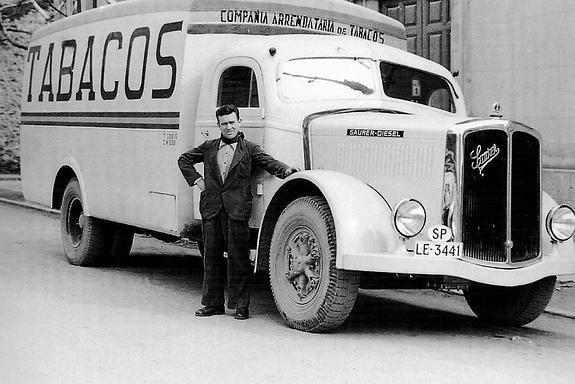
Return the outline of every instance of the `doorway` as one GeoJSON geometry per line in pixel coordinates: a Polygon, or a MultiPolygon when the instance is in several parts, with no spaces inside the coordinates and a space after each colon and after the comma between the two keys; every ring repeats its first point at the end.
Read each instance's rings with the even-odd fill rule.
{"type": "Polygon", "coordinates": [[[401,22],[406,27],[407,47],[408,51],[436,62],[449,69],[451,65],[450,45],[451,33],[451,21],[450,0],[354,0],[352,2],[378,11],[401,22]]]}

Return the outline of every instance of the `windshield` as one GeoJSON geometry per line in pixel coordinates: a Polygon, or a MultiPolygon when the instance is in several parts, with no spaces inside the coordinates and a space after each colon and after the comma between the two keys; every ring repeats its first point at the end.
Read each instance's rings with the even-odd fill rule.
{"type": "Polygon", "coordinates": [[[308,100],[337,99],[352,99],[370,97],[375,96],[375,86],[372,68],[373,60],[357,58],[307,58],[290,60],[284,66],[278,80],[281,95],[287,99],[308,100]]]}
{"type": "Polygon", "coordinates": [[[434,74],[411,68],[381,61],[380,68],[384,92],[387,96],[426,105],[435,108],[451,112],[455,112],[455,108],[449,84],[446,80],[441,77],[434,74]]]}

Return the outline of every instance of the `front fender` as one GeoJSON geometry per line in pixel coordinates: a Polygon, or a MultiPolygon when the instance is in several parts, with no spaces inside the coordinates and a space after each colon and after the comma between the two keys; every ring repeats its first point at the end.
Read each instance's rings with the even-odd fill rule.
{"type": "MultiPolygon", "coordinates": [[[[337,250],[336,267],[345,268],[346,262],[345,255],[349,255],[365,253],[392,253],[405,248],[392,224],[391,211],[390,206],[380,194],[368,185],[352,176],[334,171],[322,170],[312,170],[297,173],[288,178],[275,193],[268,207],[273,207],[281,195],[285,201],[285,193],[290,190],[294,191],[292,200],[306,194],[297,192],[303,185],[311,186],[325,198],[330,208],[334,222],[337,242],[337,250]]],[[[272,223],[265,223],[265,217],[262,226],[272,223]]]]}

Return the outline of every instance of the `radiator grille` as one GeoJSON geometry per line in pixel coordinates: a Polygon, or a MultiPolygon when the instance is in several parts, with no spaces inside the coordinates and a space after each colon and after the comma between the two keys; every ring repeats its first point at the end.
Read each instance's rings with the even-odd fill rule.
{"type": "Polygon", "coordinates": [[[488,129],[469,133],[464,136],[462,210],[462,237],[465,257],[487,262],[504,263],[521,263],[538,257],[540,253],[540,141],[534,136],[524,131],[514,131],[511,135],[511,146],[508,132],[500,129],[488,129]],[[509,254],[506,245],[509,233],[513,245],[509,254]],[[511,193],[507,193],[509,182],[511,193]],[[511,226],[508,231],[508,222],[511,226]]]}
{"type": "Polygon", "coordinates": [[[507,262],[505,243],[507,236],[507,162],[508,158],[507,147],[507,132],[499,130],[485,130],[470,133],[465,136],[463,168],[462,224],[462,238],[464,246],[464,255],[470,258],[492,262],[507,262]]]}
{"type": "Polygon", "coordinates": [[[540,150],[539,140],[525,132],[517,131],[512,134],[512,176],[511,183],[512,187],[511,230],[511,238],[514,245],[511,251],[511,261],[515,263],[530,260],[539,256],[540,250],[540,209],[539,205],[540,197],[540,160],[539,156],[540,150]]]}

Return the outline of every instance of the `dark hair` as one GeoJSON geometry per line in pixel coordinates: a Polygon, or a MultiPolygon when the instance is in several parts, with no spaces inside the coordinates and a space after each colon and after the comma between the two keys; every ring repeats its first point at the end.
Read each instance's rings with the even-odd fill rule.
{"type": "Polygon", "coordinates": [[[215,114],[218,122],[219,124],[219,117],[221,116],[228,115],[232,113],[235,113],[238,120],[239,121],[240,120],[240,116],[238,108],[235,105],[229,104],[221,106],[217,109],[215,114]]]}

